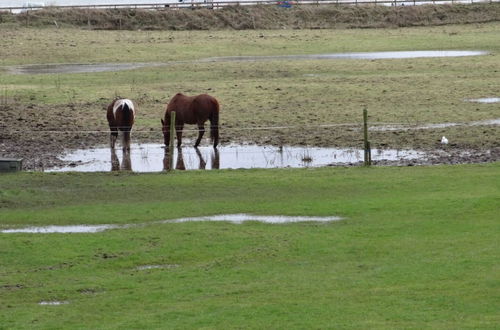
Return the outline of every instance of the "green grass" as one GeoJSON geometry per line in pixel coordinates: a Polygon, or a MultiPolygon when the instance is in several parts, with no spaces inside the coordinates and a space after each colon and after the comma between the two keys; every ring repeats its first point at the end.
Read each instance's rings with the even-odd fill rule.
{"type": "Polygon", "coordinates": [[[499,163],[484,165],[413,167],[345,168],[174,172],[170,174],[53,174],[25,173],[0,175],[0,222],[3,227],[57,224],[145,223],[143,227],[115,230],[94,234],[0,234],[0,328],[105,328],[379,328],[454,328],[496,328],[499,322],[498,213],[500,198],[499,163]],[[345,220],[329,224],[303,223],[281,225],[213,223],[152,224],[153,221],[180,217],[242,212],[257,214],[343,216],[345,220]],[[39,301],[69,301],[65,306],[39,306],[39,301]],[[139,265],[172,265],[163,269],[137,270],[139,265]]]}

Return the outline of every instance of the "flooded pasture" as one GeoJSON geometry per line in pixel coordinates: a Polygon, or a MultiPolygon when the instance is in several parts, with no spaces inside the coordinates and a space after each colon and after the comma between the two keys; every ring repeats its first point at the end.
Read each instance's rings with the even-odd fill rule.
{"type": "Polygon", "coordinates": [[[19,65],[6,67],[7,71],[12,74],[55,74],[78,73],[87,73],[110,72],[142,68],[163,66],[186,63],[209,63],[232,62],[254,62],[280,60],[351,60],[372,60],[395,59],[404,59],[438,57],[452,57],[475,56],[485,55],[489,53],[485,51],[471,51],[457,50],[443,51],[429,50],[427,51],[401,51],[379,52],[343,53],[319,54],[291,55],[257,56],[235,56],[203,58],[198,60],[142,63],[85,63],[43,64],[19,65]]]}
{"type": "MultiPolygon", "coordinates": [[[[284,147],[250,145],[227,145],[214,149],[210,147],[193,148],[189,147],[173,150],[173,168],[177,170],[243,169],[260,168],[294,168],[317,167],[332,165],[355,164],[363,161],[363,150],[351,148],[331,148],[282,146],[284,147]]],[[[81,149],[68,152],[59,158],[69,166],[51,168],[46,171],[53,172],[65,172],[69,171],[86,172],[96,172],[125,170],[137,172],[158,172],[170,170],[170,155],[162,144],[151,144],[132,144],[130,152],[124,152],[120,149],[113,150],[108,147],[98,147],[90,149],[81,149]]],[[[372,149],[372,160],[396,161],[421,159],[427,156],[424,152],[411,150],[372,149]]]]}
{"type": "MultiPolygon", "coordinates": [[[[247,221],[255,221],[268,224],[281,224],[303,222],[328,222],[344,220],[344,218],[337,216],[326,216],[322,217],[316,216],[293,216],[271,215],[256,215],[240,213],[241,214],[230,214],[195,217],[190,217],[157,221],[144,224],[136,224],[112,225],[108,224],[98,225],[85,225],[49,226],[31,226],[22,228],[2,229],[0,233],[22,233],[43,234],[62,233],[66,234],[71,233],[95,233],[113,229],[120,229],[136,227],[147,225],[175,223],[196,222],[228,222],[234,224],[242,224],[247,221]]],[[[159,268],[158,265],[149,266],[147,264],[143,269],[159,268]]],[[[177,265],[162,265],[165,267],[174,267],[177,265]]]]}

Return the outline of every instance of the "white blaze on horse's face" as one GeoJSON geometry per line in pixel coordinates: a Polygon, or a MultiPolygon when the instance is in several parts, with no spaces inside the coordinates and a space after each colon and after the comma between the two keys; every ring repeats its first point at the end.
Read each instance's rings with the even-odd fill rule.
{"type": "Polygon", "coordinates": [[[117,109],[121,108],[122,106],[127,105],[130,110],[132,110],[132,112],[135,118],[135,110],[134,105],[132,101],[128,99],[121,99],[116,101],[113,107],[113,115],[116,119],[116,113],[117,109]]]}

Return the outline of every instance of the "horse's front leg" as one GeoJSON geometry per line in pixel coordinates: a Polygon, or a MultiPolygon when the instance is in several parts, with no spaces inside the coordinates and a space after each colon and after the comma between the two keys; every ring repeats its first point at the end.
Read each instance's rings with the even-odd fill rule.
{"type": "Polygon", "coordinates": [[[111,149],[113,149],[115,148],[115,144],[118,136],[118,131],[117,127],[111,126],[110,127],[110,145],[111,149]]]}
{"type": "Polygon", "coordinates": [[[205,130],[204,123],[198,123],[198,137],[196,141],[194,146],[195,148],[198,147],[202,139],[205,132],[205,130]]]}
{"type": "Polygon", "coordinates": [[[170,125],[168,124],[163,127],[165,127],[164,130],[163,134],[164,136],[164,140],[165,148],[168,149],[170,145],[170,125]]]}
{"type": "Polygon", "coordinates": [[[182,138],[183,124],[176,124],[176,128],[177,142],[177,148],[181,148],[182,140],[182,138]]]}

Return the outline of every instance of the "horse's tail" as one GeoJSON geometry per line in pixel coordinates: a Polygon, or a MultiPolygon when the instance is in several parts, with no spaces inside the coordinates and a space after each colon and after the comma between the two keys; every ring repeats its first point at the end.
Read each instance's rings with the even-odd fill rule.
{"type": "Polygon", "coordinates": [[[219,104],[216,99],[213,99],[213,110],[210,116],[211,129],[210,130],[210,136],[214,146],[215,148],[218,144],[219,138],[219,104]]]}
{"type": "Polygon", "coordinates": [[[131,128],[133,124],[134,120],[134,110],[130,108],[128,102],[124,102],[122,106],[123,125],[131,128]]]}

